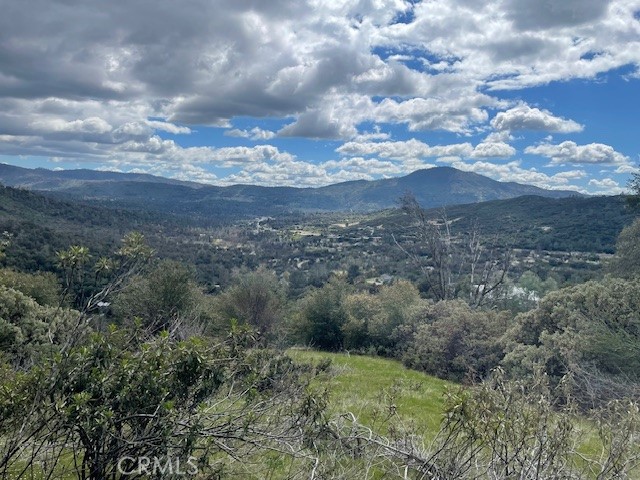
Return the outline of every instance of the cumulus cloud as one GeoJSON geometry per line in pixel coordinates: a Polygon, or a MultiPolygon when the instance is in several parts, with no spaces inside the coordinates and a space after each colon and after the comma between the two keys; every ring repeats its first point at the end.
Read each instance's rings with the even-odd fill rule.
{"type": "Polygon", "coordinates": [[[581,191],[582,189],[570,184],[570,180],[584,177],[586,173],[582,171],[576,171],[562,172],[552,175],[540,172],[533,168],[524,168],[521,161],[513,161],[503,164],[499,164],[483,161],[478,161],[470,163],[460,161],[452,163],[452,166],[461,170],[468,171],[488,176],[497,180],[507,182],[514,182],[533,185],[547,189],[556,189],[581,191]]]}
{"type": "Polygon", "coordinates": [[[441,130],[459,133],[470,133],[473,126],[486,122],[489,118],[485,107],[497,105],[497,101],[485,95],[467,92],[467,95],[463,95],[457,98],[415,98],[403,101],[387,98],[382,101],[373,109],[372,118],[377,121],[389,123],[406,123],[410,131],[441,130]]]}
{"type": "Polygon", "coordinates": [[[610,178],[605,178],[601,179],[593,179],[589,181],[589,185],[595,187],[597,190],[593,193],[601,195],[618,195],[624,193],[625,189],[621,187],[616,181],[610,178]]]}
{"type": "Polygon", "coordinates": [[[56,118],[45,120],[35,120],[29,125],[33,128],[44,133],[55,133],[59,132],[72,133],[91,133],[102,134],[110,132],[113,128],[109,123],[102,119],[97,117],[91,117],[86,119],[79,119],[71,121],[66,121],[62,119],[56,118]]]}
{"type": "Polygon", "coordinates": [[[504,142],[489,142],[485,141],[477,145],[472,152],[471,156],[478,158],[506,158],[514,156],[516,153],[516,149],[510,145],[504,142]]]}
{"type": "Polygon", "coordinates": [[[192,133],[191,128],[184,126],[179,126],[172,123],[168,122],[153,120],[148,120],[144,123],[154,130],[158,130],[166,132],[172,134],[176,135],[181,134],[188,134],[192,133]]]}
{"type": "MultiPolygon", "coordinates": [[[[568,0],[562,1],[504,0],[493,2],[384,0],[327,2],[288,0],[223,2],[216,0],[109,2],[87,0],[72,7],[65,0],[32,0],[4,5],[0,23],[0,154],[82,159],[109,162],[174,162],[187,174],[218,181],[188,162],[219,162],[236,165],[255,165],[254,156],[267,155],[265,149],[222,151],[211,146],[181,148],[179,138],[172,142],[161,137],[193,134],[201,126],[226,127],[228,135],[263,143],[277,136],[345,140],[345,151],[357,144],[390,139],[388,131],[361,132],[374,126],[412,132],[442,131],[463,136],[486,134],[490,126],[496,131],[475,147],[465,143],[462,150],[413,145],[417,152],[387,151],[349,154],[362,157],[376,155],[383,159],[418,165],[426,158],[511,158],[515,153],[509,132],[542,131],[567,134],[583,131],[582,124],[557,116],[542,105],[536,108],[499,98],[504,89],[517,89],[575,79],[590,79],[623,66],[640,66],[640,38],[636,13],[640,8],[639,0],[568,0]],[[288,124],[276,133],[259,126],[262,118],[285,120],[288,124]],[[231,127],[237,117],[249,118],[258,126],[245,130],[231,127]]],[[[308,173],[316,181],[348,177],[350,165],[332,175],[298,164],[300,176],[308,173]]],[[[287,181],[275,156],[265,160],[271,167],[250,177],[265,182],[268,174],[287,181]]],[[[629,167],[614,159],[620,170],[629,167]]]]}
{"type": "Polygon", "coordinates": [[[335,150],[340,154],[351,156],[367,156],[376,155],[380,157],[401,160],[455,156],[455,157],[472,155],[473,148],[470,143],[431,146],[415,139],[406,141],[366,142],[358,142],[354,141],[345,143],[335,150]]]}
{"type": "Polygon", "coordinates": [[[573,120],[569,120],[555,116],[549,111],[531,107],[527,105],[522,104],[503,112],[499,112],[491,121],[492,127],[499,131],[520,131],[524,130],[541,131],[560,133],[569,133],[582,131],[584,127],[573,120]]]}
{"type": "Polygon", "coordinates": [[[257,127],[253,127],[253,128],[249,130],[233,129],[225,131],[224,135],[234,137],[247,138],[255,141],[260,140],[268,140],[273,138],[277,135],[275,132],[257,127]]]}
{"type": "Polygon", "coordinates": [[[599,143],[593,143],[585,145],[579,145],[572,141],[566,141],[559,144],[543,144],[535,146],[530,146],[525,149],[525,153],[539,155],[550,158],[552,164],[562,164],[566,163],[579,164],[589,164],[618,165],[623,166],[629,164],[629,158],[616,150],[611,146],[599,143]]]}

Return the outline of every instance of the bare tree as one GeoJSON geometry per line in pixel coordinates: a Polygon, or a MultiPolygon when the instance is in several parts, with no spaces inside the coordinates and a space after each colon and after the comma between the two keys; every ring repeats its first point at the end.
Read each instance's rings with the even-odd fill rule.
{"type": "Polygon", "coordinates": [[[498,247],[495,240],[490,243],[485,242],[478,221],[474,222],[470,230],[457,235],[452,234],[452,222],[447,216],[447,210],[443,208],[437,218],[428,218],[426,213],[412,194],[407,193],[400,200],[401,210],[413,219],[414,237],[415,241],[413,246],[403,243],[393,236],[394,242],[420,269],[428,285],[429,290],[436,300],[448,300],[465,295],[469,304],[476,307],[485,304],[503,286],[511,264],[511,248],[507,246],[498,247]]]}

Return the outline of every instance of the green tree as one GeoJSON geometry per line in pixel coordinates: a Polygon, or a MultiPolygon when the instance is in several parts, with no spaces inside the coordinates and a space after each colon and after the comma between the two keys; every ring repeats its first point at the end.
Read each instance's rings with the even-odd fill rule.
{"type": "Polygon", "coordinates": [[[392,334],[397,327],[409,321],[412,315],[421,303],[419,293],[414,285],[406,281],[398,281],[391,285],[381,287],[378,293],[357,293],[346,296],[344,302],[348,317],[343,329],[345,348],[352,349],[358,349],[373,348],[377,354],[388,355],[393,354],[394,344],[392,334]]]}
{"type": "Polygon", "coordinates": [[[123,321],[138,319],[142,321],[143,326],[153,332],[157,332],[168,328],[177,321],[195,316],[201,293],[194,281],[192,272],[183,264],[169,260],[161,261],[147,273],[140,274],[130,282],[116,297],[113,305],[113,309],[117,317],[123,321]]]}
{"type": "Polygon", "coordinates": [[[361,274],[360,267],[358,264],[352,264],[354,263],[350,264],[347,270],[347,282],[351,284],[354,284],[360,275],[361,274]]]}
{"type": "Polygon", "coordinates": [[[21,272],[9,269],[0,269],[0,285],[17,290],[26,295],[34,299],[39,304],[45,306],[59,306],[62,294],[58,280],[54,274],[50,272],[40,272],[33,274],[21,272]]]}
{"type": "Polygon", "coordinates": [[[632,278],[640,275],[640,219],[636,219],[632,224],[624,228],[620,234],[617,241],[615,254],[609,264],[609,271],[615,275],[624,278],[632,278]]]}
{"type": "Polygon", "coordinates": [[[28,366],[36,362],[47,352],[57,351],[64,342],[77,333],[72,330],[80,313],[63,309],[40,305],[19,291],[0,285],[0,350],[11,364],[22,367],[28,366]]]}
{"type": "Polygon", "coordinates": [[[272,332],[282,321],[286,304],[286,295],[283,287],[274,274],[263,269],[237,276],[234,280],[233,285],[216,299],[219,314],[225,321],[227,329],[232,320],[251,326],[263,337],[269,337],[272,332]]]}
{"type": "Polygon", "coordinates": [[[5,231],[0,237],[0,262],[4,261],[6,257],[6,252],[5,254],[6,249],[10,246],[11,242],[11,234],[5,231]]]}
{"type": "Polygon", "coordinates": [[[295,318],[296,323],[294,329],[298,337],[304,344],[326,350],[335,351],[343,348],[344,342],[343,326],[347,323],[348,315],[344,303],[345,298],[348,292],[347,284],[335,279],[331,281],[321,288],[313,291],[303,298],[299,303],[298,312],[295,318]]]}
{"type": "Polygon", "coordinates": [[[556,383],[567,375],[571,375],[576,387],[574,395],[578,395],[583,403],[595,403],[600,404],[608,399],[635,396],[640,390],[640,280],[629,281],[617,278],[610,278],[600,282],[591,282],[549,293],[534,310],[517,316],[514,327],[506,337],[506,355],[503,362],[509,373],[518,378],[529,377],[537,368],[541,368],[556,383]]]}
{"type": "Polygon", "coordinates": [[[637,210],[640,206],[640,173],[634,173],[630,181],[629,182],[628,186],[632,193],[631,195],[627,196],[627,201],[629,205],[632,209],[637,210]]]}

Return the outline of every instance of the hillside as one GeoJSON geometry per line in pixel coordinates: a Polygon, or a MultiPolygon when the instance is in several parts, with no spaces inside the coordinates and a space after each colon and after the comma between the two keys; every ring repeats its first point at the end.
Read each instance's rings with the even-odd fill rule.
{"type": "MultiPolygon", "coordinates": [[[[613,253],[617,237],[623,227],[630,224],[635,215],[627,208],[625,198],[621,196],[547,198],[539,196],[522,196],[517,198],[490,201],[472,204],[447,206],[446,209],[436,208],[426,209],[427,218],[439,220],[444,212],[452,224],[453,231],[469,231],[476,222],[484,235],[491,236],[497,235],[502,242],[521,248],[561,251],[573,251],[613,253]]],[[[375,215],[365,223],[372,226],[380,225],[389,230],[396,231],[406,228],[411,224],[411,218],[399,211],[395,210],[375,215]]]]}
{"type": "MultiPolygon", "coordinates": [[[[0,232],[7,231],[13,235],[8,258],[11,266],[31,271],[54,269],[55,252],[76,244],[88,245],[93,255],[102,255],[114,250],[125,233],[134,230],[143,232],[159,256],[179,259],[195,266],[199,279],[206,284],[224,283],[229,277],[228,272],[240,265],[255,269],[256,264],[272,262],[280,275],[292,269],[291,265],[302,264],[309,268],[321,258],[326,271],[337,270],[361,257],[366,252],[382,272],[408,276],[403,255],[392,242],[391,232],[398,236],[411,235],[411,219],[395,209],[362,215],[350,213],[292,214],[275,216],[256,230],[255,221],[241,221],[226,216],[227,224],[219,224],[210,217],[191,215],[168,215],[144,207],[124,209],[110,201],[96,205],[70,196],[64,200],[20,189],[1,187],[0,192],[0,232]],[[306,230],[326,234],[321,237],[298,235],[306,230]]],[[[626,209],[623,197],[575,197],[556,199],[527,196],[510,199],[446,207],[447,215],[453,222],[453,232],[468,230],[477,221],[484,236],[522,249],[571,252],[578,251],[588,254],[613,253],[618,232],[634,218],[626,209]]],[[[441,214],[441,208],[427,211],[432,219],[441,214]]],[[[591,269],[599,266],[584,264],[591,269]]]]}
{"type": "Polygon", "coordinates": [[[0,186],[0,233],[6,231],[12,235],[11,244],[7,252],[9,265],[30,271],[39,270],[52,270],[55,251],[65,249],[74,244],[83,244],[91,247],[92,254],[99,255],[106,254],[115,249],[120,238],[132,230],[140,230],[146,233],[160,232],[168,226],[173,227],[179,220],[147,212],[133,212],[126,210],[88,205],[75,201],[64,201],[37,193],[24,190],[0,186]]]}
{"type": "Polygon", "coordinates": [[[454,383],[439,379],[404,367],[400,361],[375,357],[331,353],[308,350],[290,349],[286,353],[298,363],[319,363],[323,361],[330,361],[335,375],[320,380],[331,393],[329,399],[329,410],[336,415],[351,411],[362,423],[372,424],[377,413],[392,403],[397,408],[396,413],[400,420],[414,423],[416,430],[421,432],[426,440],[431,440],[438,432],[443,418],[444,396],[446,389],[455,387],[454,383]]]}
{"type": "Polygon", "coordinates": [[[430,207],[512,198],[524,195],[536,195],[554,198],[576,196],[575,192],[540,189],[534,186],[499,182],[484,176],[447,167],[441,167],[417,171],[403,177],[370,181],[352,181],[317,188],[265,187],[250,185],[236,185],[224,187],[177,181],[149,175],[115,173],[86,170],[52,171],[41,169],[32,170],[0,164],[0,183],[8,186],[21,187],[45,192],[66,198],[74,198],[123,207],[150,210],[165,213],[197,215],[204,218],[247,217],[284,214],[294,212],[369,212],[396,206],[398,199],[407,192],[412,192],[423,206],[430,207]]]}

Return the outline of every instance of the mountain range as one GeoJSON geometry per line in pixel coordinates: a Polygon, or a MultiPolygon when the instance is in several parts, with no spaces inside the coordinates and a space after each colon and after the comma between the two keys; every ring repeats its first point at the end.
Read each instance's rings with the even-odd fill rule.
{"type": "Polygon", "coordinates": [[[368,212],[397,206],[399,197],[408,192],[412,193],[423,207],[427,208],[513,198],[525,195],[559,198],[580,195],[573,191],[549,190],[512,182],[500,182],[475,173],[461,171],[450,167],[439,167],[417,171],[402,177],[368,181],[362,180],[345,182],[317,188],[267,187],[252,185],[215,186],[164,178],[146,174],[108,172],[82,169],[54,171],[45,169],[30,169],[0,164],[0,183],[6,186],[23,188],[61,197],[132,208],[179,214],[193,214],[207,217],[271,215],[289,212],[318,212],[343,211],[368,212]]]}

